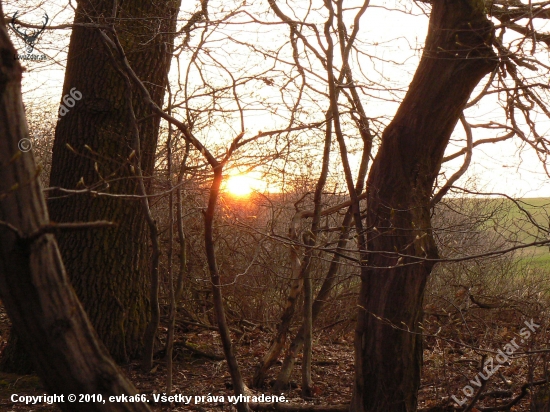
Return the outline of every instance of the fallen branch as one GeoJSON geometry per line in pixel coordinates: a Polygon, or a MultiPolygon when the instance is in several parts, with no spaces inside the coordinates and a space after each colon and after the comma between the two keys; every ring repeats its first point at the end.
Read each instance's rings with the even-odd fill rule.
{"type": "MultiPolygon", "coordinates": [[[[186,324],[192,326],[194,326],[214,331],[218,331],[218,327],[208,325],[201,323],[191,321],[183,320],[179,320],[178,322],[186,324]]],[[[230,328],[231,331],[238,334],[242,334],[243,333],[241,330],[231,327],[230,328]]]]}
{"type": "Polygon", "coordinates": [[[223,355],[219,355],[212,353],[203,351],[199,349],[198,349],[197,345],[184,341],[175,341],[174,343],[174,347],[179,346],[179,347],[183,347],[198,355],[214,360],[219,361],[225,360],[225,357],[223,355]]]}
{"type": "Polygon", "coordinates": [[[502,305],[500,304],[492,304],[480,302],[479,300],[475,299],[475,297],[474,296],[470,294],[469,296],[470,300],[480,308],[485,309],[493,309],[502,307],[502,305]]]}
{"type": "Polygon", "coordinates": [[[181,319],[177,322],[192,326],[194,326],[205,329],[209,330],[218,331],[218,328],[213,326],[204,324],[202,323],[191,321],[181,319]]]}
{"type": "Polygon", "coordinates": [[[540,385],[544,384],[548,382],[548,380],[541,380],[530,383],[529,382],[522,385],[521,389],[521,393],[506,404],[495,407],[478,407],[479,410],[483,412],[504,411],[508,411],[513,406],[517,404],[522,399],[527,395],[529,387],[534,386],[540,385]]]}
{"type": "MultiPolygon", "coordinates": [[[[465,409],[464,408],[463,412],[469,412],[473,410],[474,406],[480,398],[488,382],[488,378],[483,380],[477,392],[465,409]]],[[[480,374],[482,374],[487,356],[485,353],[482,357],[480,365],[480,374]]]]}

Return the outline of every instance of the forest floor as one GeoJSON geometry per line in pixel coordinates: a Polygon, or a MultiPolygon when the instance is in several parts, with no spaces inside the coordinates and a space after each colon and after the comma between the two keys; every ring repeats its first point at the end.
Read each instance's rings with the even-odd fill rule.
{"type": "MultiPolygon", "coordinates": [[[[154,403],[153,394],[164,394],[166,386],[166,365],[162,359],[156,359],[154,369],[149,372],[142,372],[138,361],[120,367],[136,387],[139,394],[147,394],[152,411],[225,411],[236,410],[228,405],[227,396],[232,394],[230,376],[224,360],[213,360],[196,352],[204,352],[221,359],[223,354],[217,331],[197,329],[186,333],[186,346],[197,348],[195,353],[176,341],[174,352],[173,393],[189,396],[225,396],[225,403],[207,402],[195,405],[194,401],[189,405],[175,403],[162,405],[154,403]]],[[[316,344],[312,375],[316,381],[314,390],[315,400],[307,404],[330,405],[350,403],[353,380],[353,363],[352,342],[341,338],[337,343],[316,344]]],[[[20,376],[14,374],[0,373],[0,411],[39,411],[60,411],[56,406],[40,405],[28,405],[10,402],[11,394],[43,396],[44,390],[39,378],[33,375],[20,376]]],[[[251,379],[257,361],[267,348],[267,335],[259,330],[241,336],[239,344],[239,359],[245,382],[251,379]]],[[[291,403],[304,403],[300,396],[300,387],[294,382],[300,382],[299,371],[300,359],[296,371],[297,376],[293,376],[292,388],[284,393],[291,403]]],[[[9,322],[4,313],[0,313],[0,349],[6,345],[9,331],[9,322]]],[[[268,387],[262,390],[251,390],[251,396],[271,393],[268,387]]],[[[273,380],[275,376],[269,374],[267,381],[273,380]]]]}
{"type": "MultiPolygon", "coordinates": [[[[185,332],[186,346],[183,341],[176,343],[174,350],[174,365],[173,388],[175,393],[187,396],[225,396],[225,402],[206,402],[195,405],[194,401],[187,405],[179,403],[165,404],[154,404],[153,394],[164,394],[166,385],[166,373],[165,362],[160,358],[151,372],[142,372],[137,361],[121,368],[131,380],[140,394],[146,394],[152,411],[236,411],[228,402],[227,397],[232,394],[230,377],[224,360],[214,360],[197,353],[202,351],[221,358],[222,351],[217,332],[191,327],[185,332]],[[197,349],[189,351],[188,346],[197,349]]],[[[340,405],[349,403],[352,393],[354,373],[353,368],[353,335],[349,334],[334,341],[319,339],[314,344],[312,375],[314,382],[314,400],[305,403],[300,396],[300,358],[291,379],[292,386],[284,395],[292,404],[309,405],[340,405]]],[[[463,399],[462,388],[476,377],[475,353],[462,350],[440,350],[437,346],[425,350],[423,380],[419,396],[419,410],[427,412],[443,412],[459,410],[449,399],[454,394],[459,399],[463,399]],[[444,408],[435,405],[447,404],[444,408]]],[[[11,395],[44,395],[44,390],[39,379],[33,375],[20,376],[12,374],[0,373],[0,411],[49,411],[60,411],[55,405],[28,405],[11,402],[11,395]]],[[[238,356],[245,382],[250,381],[257,362],[267,349],[270,335],[257,329],[233,337],[238,346],[238,356]]],[[[492,377],[486,391],[499,395],[493,398],[487,397],[480,403],[486,407],[501,405],[506,402],[498,397],[510,399],[520,394],[520,384],[511,383],[514,375],[523,375],[521,360],[516,360],[510,365],[505,366],[503,375],[492,377]]],[[[0,350],[5,346],[9,330],[9,319],[0,309],[0,350]]],[[[252,395],[271,394],[269,383],[275,378],[277,366],[270,371],[264,389],[251,391],[252,395]]],[[[518,412],[528,411],[528,395],[508,410],[518,412]]]]}

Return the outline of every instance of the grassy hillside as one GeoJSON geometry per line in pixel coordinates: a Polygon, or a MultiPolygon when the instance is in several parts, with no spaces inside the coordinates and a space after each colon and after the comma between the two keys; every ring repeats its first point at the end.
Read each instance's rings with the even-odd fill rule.
{"type": "MultiPolygon", "coordinates": [[[[517,201],[500,197],[478,197],[474,198],[461,198],[447,199],[437,213],[434,227],[440,228],[439,239],[450,247],[452,253],[452,244],[457,242],[467,248],[463,253],[470,254],[476,254],[485,251],[496,251],[550,239],[549,234],[550,212],[550,198],[525,198],[517,201]]],[[[524,263],[550,268],[550,250],[548,245],[526,247],[516,251],[514,255],[524,263]]]]}
{"type": "MultiPolygon", "coordinates": [[[[546,240],[549,238],[550,217],[550,198],[524,198],[516,202],[507,199],[501,200],[496,199],[492,202],[500,202],[502,206],[502,210],[498,217],[504,222],[502,226],[508,225],[506,231],[510,240],[519,243],[528,243],[546,240]]],[[[545,266],[550,268],[550,251],[549,246],[531,246],[519,252],[522,261],[539,266],[545,266]]]]}

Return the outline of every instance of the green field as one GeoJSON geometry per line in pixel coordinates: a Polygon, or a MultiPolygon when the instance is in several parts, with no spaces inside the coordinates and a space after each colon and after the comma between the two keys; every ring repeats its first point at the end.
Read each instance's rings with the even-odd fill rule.
{"type": "MultiPolygon", "coordinates": [[[[494,200],[494,202],[502,202],[503,216],[510,226],[508,230],[510,238],[520,243],[530,243],[549,239],[550,207],[550,198],[525,198],[517,201],[517,204],[511,200],[506,199],[502,200],[494,200]]],[[[533,246],[520,250],[518,253],[519,258],[523,263],[537,266],[550,268],[550,253],[549,246],[533,246]]]]}
{"type": "MultiPolygon", "coordinates": [[[[501,243],[498,249],[507,248],[523,245],[535,242],[550,240],[550,198],[526,198],[514,201],[506,198],[487,197],[483,198],[471,198],[466,202],[462,199],[451,200],[451,205],[473,219],[479,219],[480,223],[474,229],[494,233],[501,243]]],[[[516,251],[516,257],[522,263],[550,269],[550,253],[549,244],[539,246],[530,246],[516,251]]]]}

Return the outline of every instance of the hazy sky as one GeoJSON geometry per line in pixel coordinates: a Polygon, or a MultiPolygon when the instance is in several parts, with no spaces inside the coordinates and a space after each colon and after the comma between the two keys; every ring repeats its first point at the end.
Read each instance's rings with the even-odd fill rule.
{"type": "MultiPolygon", "coordinates": [[[[369,81],[382,83],[397,90],[405,91],[417,66],[426,32],[428,19],[419,8],[410,3],[400,4],[394,1],[376,1],[366,13],[361,23],[361,30],[358,38],[371,57],[359,57],[360,69],[364,70],[369,81]],[[389,11],[385,8],[400,8],[403,12],[389,11]]],[[[463,179],[475,179],[477,190],[499,192],[514,196],[536,197],[541,196],[550,197],[550,180],[546,175],[540,161],[532,150],[527,149],[517,137],[510,141],[475,147],[470,168],[463,179]]],[[[51,118],[56,118],[61,96],[65,59],[71,30],[47,30],[36,44],[35,54],[46,53],[50,59],[45,63],[23,62],[28,69],[24,76],[23,86],[26,106],[38,106],[50,113],[51,118]]],[[[23,17],[26,22],[41,22],[44,12],[48,12],[52,26],[72,21],[72,10],[63,0],[47,1],[23,17]]],[[[288,30],[283,25],[273,28],[269,37],[253,32],[253,25],[247,25],[243,36],[243,29],[230,26],[221,31],[265,46],[283,40],[288,30]]],[[[484,103],[467,111],[472,123],[481,123],[495,118],[505,122],[495,100],[484,99],[484,103]]],[[[372,117],[381,116],[391,118],[397,107],[396,102],[387,102],[382,98],[371,100],[365,99],[366,114],[372,117]]],[[[246,122],[248,133],[253,134],[260,130],[269,129],[270,115],[253,112],[256,120],[246,122]]],[[[254,63],[253,57],[250,61],[243,60],[242,55],[223,54],[220,49],[219,60],[228,59],[228,64],[241,65],[254,63]]],[[[33,1],[6,4],[5,11],[9,16],[33,1]]],[[[540,134],[548,135],[550,123],[540,115],[536,123],[540,134]]],[[[474,129],[474,139],[495,137],[495,132],[483,129],[474,129]]],[[[461,157],[445,165],[446,174],[451,173],[463,164],[461,157]]],[[[219,128],[216,134],[212,129],[203,135],[205,139],[213,141],[220,140],[219,128]]],[[[257,10],[266,10],[265,2],[259,2],[247,9],[251,14],[257,10]]],[[[448,147],[447,154],[453,153],[464,146],[464,140],[448,147]]],[[[21,39],[11,36],[20,54],[24,52],[24,45],[21,39]]],[[[184,12],[189,13],[195,9],[197,2],[184,2],[184,12]]],[[[267,88],[255,92],[263,98],[268,98],[271,90],[267,88]]],[[[179,65],[172,64],[172,78],[176,79],[179,65]]],[[[460,123],[455,133],[456,138],[464,136],[460,123]]],[[[222,7],[219,2],[212,0],[209,5],[213,9],[222,7]]],[[[264,13],[260,18],[276,20],[273,16],[264,13]]],[[[541,54],[547,59],[548,50],[540,50],[541,54]]],[[[195,81],[197,77],[191,74],[190,80],[195,81]]],[[[182,14],[183,21],[190,14],[182,14]]]]}

